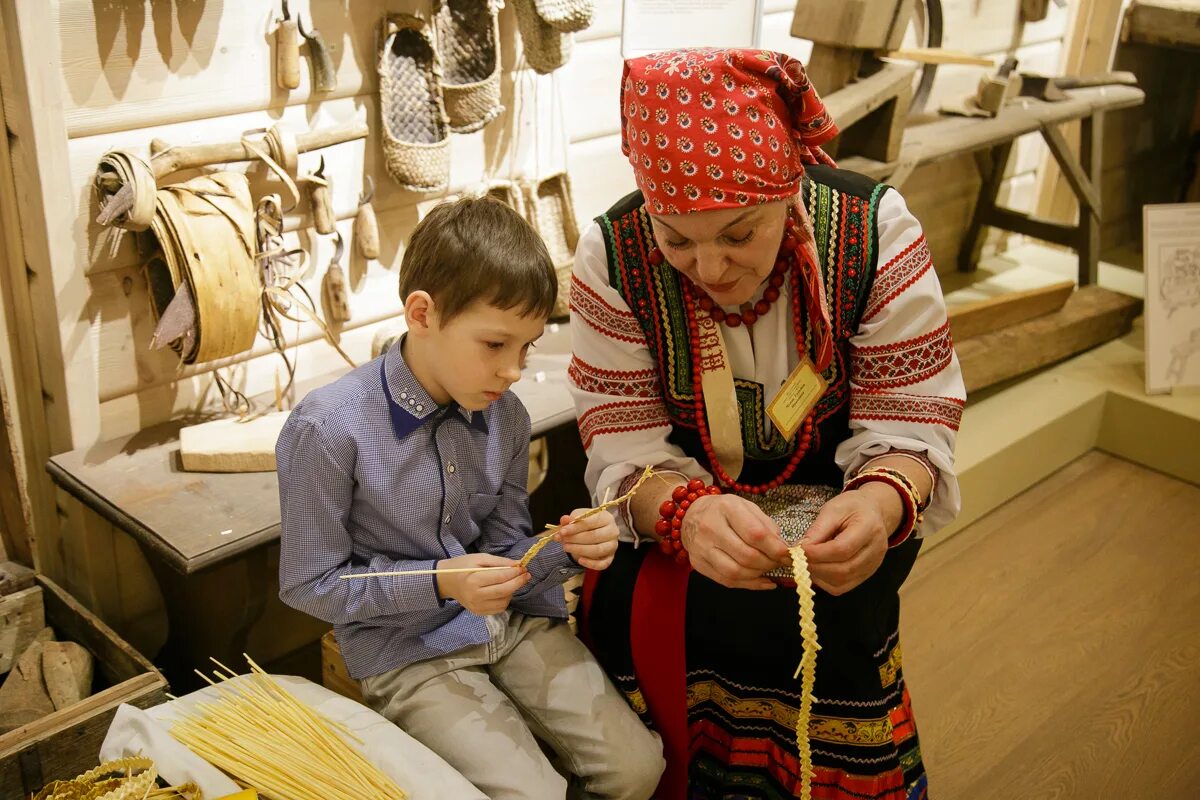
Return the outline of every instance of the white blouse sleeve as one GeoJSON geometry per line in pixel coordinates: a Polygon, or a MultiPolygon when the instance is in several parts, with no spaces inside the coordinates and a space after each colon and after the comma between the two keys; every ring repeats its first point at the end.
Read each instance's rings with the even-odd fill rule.
{"type": "MultiPolygon", "coordinates": [[[[570,301],[573,356],[567,374],[576,409],[581,438],[589,459],[584,478],[595,502],[619,496],[622,480],[650,465],[711,481],[711,475],[667,439],[672,429],[662,395],[656,360],[650,351],[641,326],[620,293],[609,285],[607,257],[600,224],[594,223],[579,240],[575,256],[570,301]]],[[[639,538],[627,514],[616,514],[622,540],[638,542],[639,538]]]]}
{"type": "Polygon", "coordinates": [[[849,478],[869,459],[895,449],[922,453],[941,471],[936,489],[917,535],[930,534],[954,519],[960,507],[959,487],[953,468],[954,444],[966,397],[959,364],[953,348],[943,296],[924,235],[898,192],[889,189],[881,198],[878,213],[879,253],[874,281],[858,331],[850,340],[851,437],[839,446],[835,460],[849,478]]]}

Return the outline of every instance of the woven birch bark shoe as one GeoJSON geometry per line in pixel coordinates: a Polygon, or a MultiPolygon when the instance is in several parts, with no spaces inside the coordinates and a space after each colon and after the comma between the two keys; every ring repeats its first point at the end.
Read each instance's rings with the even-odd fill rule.
{"type": "Polygon", "coordinates": [[[513,181],[504,179],[494,179],[490,183],[485,193],[489,197],[496,199],[512,208],[524,218],[528,219],[523,191],[520,185],[513,181]]]}
{"type": "Polygon", "coordinates": [[[558,295],[551,319],[569,317],[569,299],[574,256],[579,237],[579,231],[572,201],[569,178],[565,172],[559,172],[526,185],[526,202],[529,219],[545,242],[554,266],[558,283],[558,295]]]}
{"type": "Polygon", "coordinates": [[[539,74],[549,74],[569,61],[573,48],[573,38],[571,34],[559,32],[544,21],[538,14],[534,4],[536,0],[510,0],[514,7],[526,61],[539,74]]]}
{"type": "Polygon", "coordinates": [[[434,22],[437,34],[438,49],[442,62],[442,95],[452,131],[464,134],[478,130],[504,112],[500,100],[500,73],[498,12],[500,5],[496,0],[438,0],[434,22]]]}
{"type": "Polygon", "coordinates": [[[449,180],[449,121],[442,101],[441,76],[430,28],[424,20],[411,15],[395,14],[385,19],[385,38],[379,62],[380,100],[382,127],[381,139],[388,173],[402,187],[416,191],[444,191],[449,180]]]}
{"type": "Polygon", "coordinates": [[[573,33],[586,29],[591,23],[595,9],[594,0],[534,0],[534,6],[539,17],[549,26],[562,33],[573,33]]]}

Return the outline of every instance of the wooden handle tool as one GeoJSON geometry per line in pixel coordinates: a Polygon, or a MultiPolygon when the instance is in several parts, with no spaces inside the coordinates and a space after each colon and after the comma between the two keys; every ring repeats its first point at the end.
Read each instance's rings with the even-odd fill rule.
{"type": "Polygon", "coordinates": [[[312,68],[314,77],[313,88],[314,92],[332,92],[336,87],[336,73],[329,53],[328,46],[318,30],[306,31],[298,14],[298,27],[300,33],[308,43],[312,62],[312,68]]]}
{"type": "Polygon", "coordinates": [[[287,0],[283,0],[283,17],[279,22],[275,32],[276,60],[276,82],[280,89],[290,90],[297,89],[300,83],[298,25],[290,16],[287,0]]]}
{"type": "Polygon", "coordinates": [[[378,225],[375,213],[370,203],[374,192],[373,179],[367,175],[368,189],[359,197],[359,205],[353,228],[353,236],[359,254],[365,259],[372,260],[379,258],[380,249],[378,225]]]}

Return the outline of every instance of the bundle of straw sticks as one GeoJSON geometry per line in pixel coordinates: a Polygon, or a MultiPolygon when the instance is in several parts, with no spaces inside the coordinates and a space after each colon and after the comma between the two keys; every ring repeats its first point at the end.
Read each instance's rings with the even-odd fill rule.
{"type": "Polygon", "coordinates": [[[289,693],[247,656],[252,673],[232,683],[225,682],[238,676],[217,661],[216,682],[199,673],[208,683],[219,686],[220,700],[196,704],[196,709],[171,728],[171,735],[197,754],[269,800],[407,800],[408,795],[377,767],[346,742],[348,738],[362,744],[350,731],[323,717],[289,693]]]}

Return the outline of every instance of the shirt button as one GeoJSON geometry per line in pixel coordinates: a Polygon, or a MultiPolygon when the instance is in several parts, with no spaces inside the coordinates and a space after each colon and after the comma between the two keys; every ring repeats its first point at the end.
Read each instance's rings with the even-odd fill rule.
{"type": "Polygon", "coordinates": [[[455,473],[456,471],[456,467],[454,463],[449,463],[447,466],[447,471],[450,473],[455,473]]]}
{"type": "Polygon", "coordinates": [[[423,412],[423,405],[421,404],[417,404],[415,409],[419,412],[423,412]]]}
{"type": "Polygon", "coordinates": [[[415,399],[411,398],[408,399],[408,404],[411,405],[412,405],[415,403],[415,399]]]}
{"type": "Polygon", "coordinates": [[[452,516],[451,514],[447,514],[443,519],[444,524],[448,524],[451,522],[452,516]]]}
{"type": "Polygon", "coordinates": [[[401,392],[399,396],[400,396],[401,399],[407,399],[408,396],[406,392],[401,392]]]}

